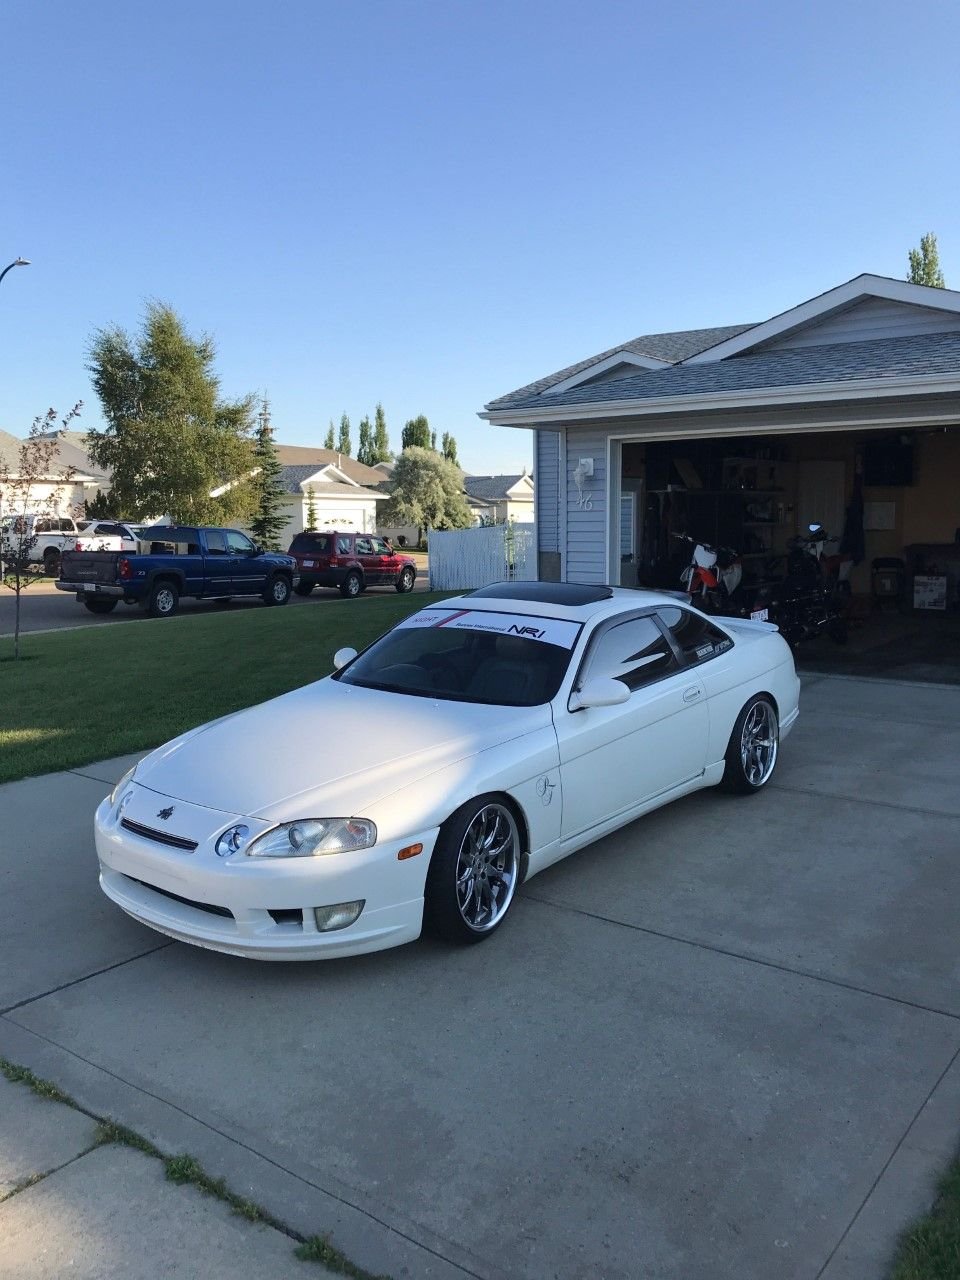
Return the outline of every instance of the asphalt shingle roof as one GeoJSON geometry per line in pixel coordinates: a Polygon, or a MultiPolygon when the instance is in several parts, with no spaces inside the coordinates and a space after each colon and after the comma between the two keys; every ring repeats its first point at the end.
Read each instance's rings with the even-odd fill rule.
{"type": "Polygon", "coordinates": [[[518,392],[493,403],[496,407],[512,409],[649,399],[823,383],[956,373],[960,377],[960,333],[954,332],[825,345],[741,355],[710,363],[672,366],[621,379],[578,387],[547,398],[528,391],[518,392]]]}
{"type": "Polygon", "coordinates": [[[517,397],[536,394],[620,352],[629,352],[636,355],[676,363],[742,333],[755,325],[728,326],[645,335],[617,345],[520,388],[491,402],[489,408],[504,407],[512,403],[517,397]]]}
{"type": "Polygon", "coordinates": [[[468,496],[481,501],[501,501],[506,500],[509,490],[522,479],[522,473],[514,475],[497,475],[485,476],[465,475],[464,480],[464,490],[468,496]]]}
{"type": "MultiPolygon", "coordinates": [[[[311,464],[287,465],[282,467],[281,481],[287,494],[302,495],[302,483],[323,469],[324,463],[315,463],[311,464]]],[[[317,483],[315,491],[319,497],[325,493],[350,494],[359,497],[370,497],[374,491],[368,486],[357,486],[338,480],[325,480],[317,483]]]]}

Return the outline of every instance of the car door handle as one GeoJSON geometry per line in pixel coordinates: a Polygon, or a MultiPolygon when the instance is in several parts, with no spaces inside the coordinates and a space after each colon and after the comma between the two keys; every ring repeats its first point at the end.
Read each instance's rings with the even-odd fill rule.
{"type": "Polygon", "coordinates": [[[683,700],[687,703],[691,703],[697,700],[703,692],[701,687],[696,686],[685,689],[683,693],[683,700]]]}

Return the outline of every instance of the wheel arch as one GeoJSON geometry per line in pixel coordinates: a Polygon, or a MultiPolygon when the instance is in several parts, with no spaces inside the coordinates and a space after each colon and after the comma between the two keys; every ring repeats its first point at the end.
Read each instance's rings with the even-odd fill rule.
{"type": "Polygon", "coordinates": [[[441,822],[427,868],[427,875],[434,860],[439,842],[453,820],[467,804],[482,800],[500,802],[510,809],[517,823],[521,842],[521,861],[520,884],[526,877],[530,852],[530,827],[524,807],[511,792],[499,788],[488,791],[478,792],[465,798],[441,822]]]}

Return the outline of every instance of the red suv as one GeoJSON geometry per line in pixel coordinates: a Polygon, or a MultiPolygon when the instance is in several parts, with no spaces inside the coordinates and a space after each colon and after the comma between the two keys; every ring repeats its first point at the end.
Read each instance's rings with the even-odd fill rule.
{"type": "Polygon", "coordinates": [[[388,541],[376,536],[354,532],[306,531],[295,536],[287,553],[296,559],[301,577],[294,591],[303,596],[309,595],[315,586],[338,587],[343,597],[356,597],[369,586],[392,586],[400,593],[412,591],[415,583],[417,571],[415,562],[409,557],[398,555],[388,541]]]}

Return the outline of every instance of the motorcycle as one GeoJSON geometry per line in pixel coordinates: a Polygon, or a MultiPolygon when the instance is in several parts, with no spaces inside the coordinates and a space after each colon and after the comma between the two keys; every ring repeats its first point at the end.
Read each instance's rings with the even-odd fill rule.
{"type": "Polygon", "coordinates": [[[704,612],[730,616],[746,616],[749,611],[739,589],[743,578],[743,565],[738,553],[731,547],[715,547],[684,534],[674,533],[671,536],[690,545],[693,549],[690,562],[681,574],[681,580],[690,598],[691,603],[704,612]]]}
{"type": "Polygon", "coordinates": [[[779,582],[761,584],[749,616],[753,619],[776,623],[791,649],[826,632],[835,643],[842,644],[847,641],[847,622],[844,598],[850,594],[850,575],[853,565],[852,557],[825,554],[825,544],[834,541],[819,523],[811,523],[805,533],[790,539],[787,545],[786,576],[779,582]]]}

